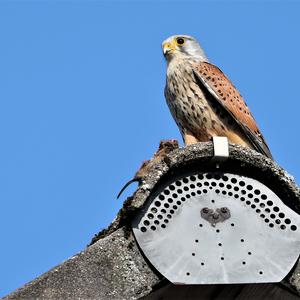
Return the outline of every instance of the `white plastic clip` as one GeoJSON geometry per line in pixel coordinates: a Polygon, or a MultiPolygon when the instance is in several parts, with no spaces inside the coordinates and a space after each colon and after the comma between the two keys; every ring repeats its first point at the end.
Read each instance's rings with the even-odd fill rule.
{"type": "Polygon", "coordinates": [[[221,162],[226,160],[229,156],[229,146],[227,137],[222,137],[214,136],[213,139],[214,153],[214,157],[211,159],[215,162],[221,162]]]}

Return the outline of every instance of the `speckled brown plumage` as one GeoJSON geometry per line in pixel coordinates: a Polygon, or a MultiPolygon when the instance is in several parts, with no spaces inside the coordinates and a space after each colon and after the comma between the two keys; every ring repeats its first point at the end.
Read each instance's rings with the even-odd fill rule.
{"type": "MultiPolygon", "coordinates": [[[[208,62],[203,52],[196,52],[200,50],[194,44],[190,44],[197,49],[192,49],[196,55],[192,55],[188,52],[190,48],[179,45],[172,45],[172,38],[176,41],[177,37],[170,37],[164,44],[164,47],[171,49],[167,56],[168,63],[165,96],[172,115],[179,128],[185,143],[190,144],[202,141],[206,141],[210,140],[212,136],[227,136],[230,142],[254,149],[272,158],[270,151],[258,127],[243,98],[227,77],[223,73],[220,69],[208,62]]],[[[193,38],[185,36],[186,41],[193,38]]]]}

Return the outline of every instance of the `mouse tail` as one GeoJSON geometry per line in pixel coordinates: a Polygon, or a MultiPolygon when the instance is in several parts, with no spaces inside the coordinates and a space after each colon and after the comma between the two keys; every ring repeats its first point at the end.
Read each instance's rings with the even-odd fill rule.
{"type": "Polygon", "coordinates": [[[120,191],[117,196],[117,199],[119,199],[119,198],[124,191],[128,186],[134,182],[139,182],[139,179],[134,178],[132,179],[125,184],[120,191]]]}

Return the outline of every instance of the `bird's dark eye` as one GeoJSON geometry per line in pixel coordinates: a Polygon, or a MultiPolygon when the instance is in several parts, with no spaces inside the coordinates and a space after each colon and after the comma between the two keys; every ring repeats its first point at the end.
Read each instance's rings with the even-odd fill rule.
{"type": "Polygon", "coordinates": [[[180,37],[176,39],[177,44],[179,45],[183,45],[185,42],[184,38],[180,37]]]}

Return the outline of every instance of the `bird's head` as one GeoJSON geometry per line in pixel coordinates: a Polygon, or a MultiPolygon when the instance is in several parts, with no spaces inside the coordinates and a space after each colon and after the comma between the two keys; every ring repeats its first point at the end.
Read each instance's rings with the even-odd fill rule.
{"type": "Polygon", "coordinates": [[[196,39],[190,36],[186,35],[175,35],[168,38],[162,43],[162,47],[163,53],[167,61],[171,61],[172,59],[177,57],[184,58],[192,58],[201,61],[208,61],[205,54],[203,50],[200,46],[196,39]]]}

